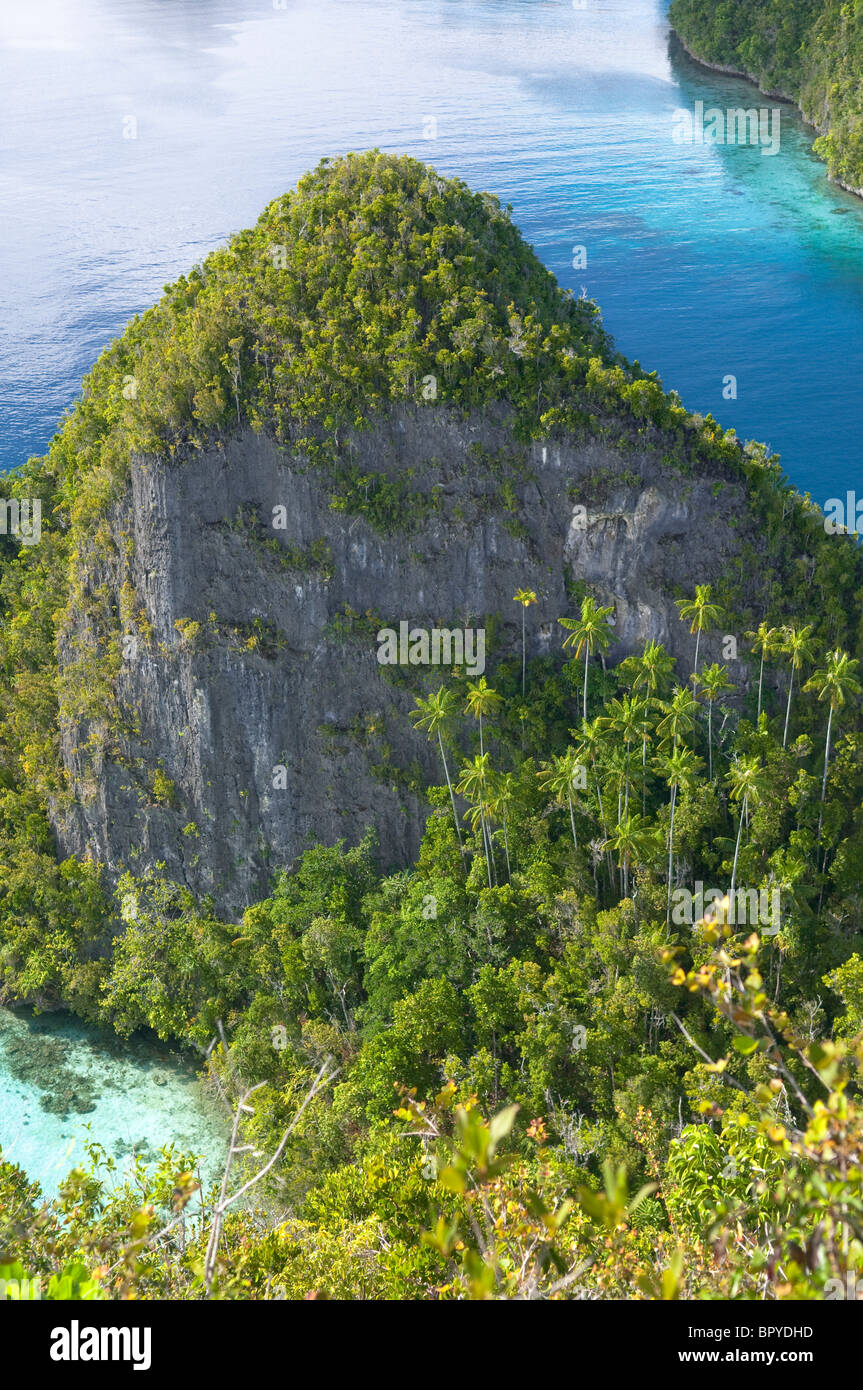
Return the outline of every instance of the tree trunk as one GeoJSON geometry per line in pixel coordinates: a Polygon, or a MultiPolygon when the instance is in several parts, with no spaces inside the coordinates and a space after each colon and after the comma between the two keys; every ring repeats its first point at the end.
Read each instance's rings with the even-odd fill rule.
{"type": "Polygon", "coordinates": [[[503,824],[505,848],[505,853],[507,868],[507,875],[508,881],[511,877],[511,869],[508,845],[508,834],[506,812],[503,808],[503,824]]]}
{"type": "Polygon", "coordinates": [[[744,798],[743,806],[741,808],[735,852],[733,864],[731,886],[730,891],[732,898],[735,891],[737,866],[743,825],[747,804],[747,798],[744,798]]]}
{"type": "MultiPolygon", "coordinates": [[[[600,822],[605,840],[608,841],[608,830],[603,807],[601,788],[595,762],[592,758],[592,765],[597,796],[600,822]]],[[[614,888],[613,865],[609,852],[605,851],[604,856],[609,876],[609,883],[613,893],[614,888]]]]}
{"type": "Polygon", "coordinates": [[[788,732],[793,688],[794,672],[794,665],[792,662],[787,705],[783,741],[783,748],[786,747],[788,732]]]}
{"type": "Polygon", "coordinates": [[[585,646],[585,669],[583,695],[583,718],[587,721],[587,689],[588,673],[589,651],[589,647],[585,646]]]}
{"type": "Polygon", "coordinates": [[[491,861],[489,851],[489,845],[484,812],[483,803],[481,799],[479,803],[480,811],[483,845],[487,866],[488,887],[492,888],[491,861]]]}
{"type": "Polygon", "coordinates": [[[455,800],[440,730],[438,730],[439,743],[447,784],[449,791],[459,846],[463,864],[464,864],[464,849],[460,832],[459,822],[455,800]]]}
{"type": "Polygon", "coordinates": [[[826,740],[824,769],[822,782],[821,803],[821,808],[819,814],[819,818],[817,836],[817,844],[820,845],[824,805],[826,797],[826,788],[830,753],[833,709],[833,705],[831,700],[828,721],[826,740]]]}
{"type": "Polygon", "coordinates": [[[670,934],[671,889],[673,865],[673,834],[677,787],[675,783],[671,788],[670,811],[669,850],[668,873],[667,907],[666,935],[670,934]]]}
{"type": "Polygon", "coordinates": [[[525,698],[526,682],[526,641],[525,630],[526,608],[522,603],[522,645],[523,649],[522,672],[522,697],[525,698]]]}
{"type": "Polygon", "coordinates": [[[568,790],[567,794],[570,814],[571,827],[575,851],[578,849],[573,806],[571,794],[568,790]]]}

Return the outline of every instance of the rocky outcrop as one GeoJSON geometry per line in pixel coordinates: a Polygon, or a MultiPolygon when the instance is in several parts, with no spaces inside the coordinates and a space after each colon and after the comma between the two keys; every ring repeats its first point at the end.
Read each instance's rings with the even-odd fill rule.
{"type": "MultiPolygon", "coordinates": [[[[465,419],[446,406],[397,409],[351,441],[358,476],[377,472],[405,486],[403,506],[382,530],[361,513],[334,508],[332,488],[321,471],[250,430],[177,461],[134,457],[127,494],[111,513],[112,540],[86,584],[108,589],[116,612],[130,611],[116,693],[123,729],[116,748],[91,764],[86,724],[65,726],[61,749],[75,795],[53,818],[62,850],[104,861],[111,873],[163,861],[168,874],[232,913],[265,891],[275,868],[290,865],[311,842],[357,841],[374,824],[385,864],[407,862],[417,849],[426,813],[419,789],[423,778],[438,781],[437,752],[406,718],[414,700],[398,668],[383,668],[377,660],[379,626],[488,628],[488,674],[507,652],[520,650],[521,610],[512,600],[518,586],[536,589],[540,601],[527,613],[530,654],[560,649],[558,617],[577,612],[570,595],[575,580],[616,609],[613,661],[654,637],[690,661],[694,643],[674,606],[674,597],[719,577],[755,527],[743,484],[724,477],[685,478],[664,463],[661,450],[601,441],[515,446],[504,417],[465,419]]],[[[702,642],[702,656],[721,658],[717,637],[702,642]]],[[[79,638],[89,620],[81,609],[79,638]]]]}

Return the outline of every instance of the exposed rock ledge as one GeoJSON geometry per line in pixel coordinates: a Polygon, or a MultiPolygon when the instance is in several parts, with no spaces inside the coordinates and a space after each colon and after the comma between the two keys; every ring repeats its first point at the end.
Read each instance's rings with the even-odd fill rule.
{"type": "MultiPolygon", "coordinates": [[[[54,820],[63,852],[91,853],[113,872],[165,860],[167,874],[234,912],[266,890],[273,869],[292,863],[312,840],[357,842],[372,822],[378,829],[384,862],[405,863],[416,853],[426,811],[417,796],[391,773],[416,761],[437,781],[436,749],[410,727],[411,693],[384,677],[374,636],[377,625],[482,626],[495,613],[502,619],[488,653],[489,671],[504,652],[520,649],[520,611],[512,600],[517,586],[535,588],[541,601],[527,613],[529,649],[533,654],[561,645],[557,618],[573,612],[566,580],[583,580],[616,611],[614,660],[654,637],[691,662],[694,643],[674,606],[674,596],[719,578],[745,542],[759,543],[744,484],[717,476],[685,478],[663,463],[660,445],[621,449],[601,441],[515,449],[503,421],[477,417],[468,423],[446,407],[398,410],[356,440],[361,469],[412,475],[410,487],[427,496],[437,487],[441,504],[415,529],[380,535],[363,517],[334,510],[321,475],[251,431],[178,464],[152,457],[133,460],[128,494],[110,518],[115,543],[86,582],[94,590],[104,583],[120,612],[124,553],[131,555],[131,580],[150,632],[123,666],[116,693],[128,725],[119,754],[89,762],[86,725],[65,729],[62,750],[77,800],[54,820]],[[500,466],[478,461],[470,446],[522,455],[512,477],[516,508],[502,506],[500,466]],[[274,650],[253,649],[225,634],[253,627],[278,636],[274,650]],[[174,788],[168,800],[153,796],[152,771],[159,766],[174,788]],[[332,554],[325,571],[302,561],[322,541],[332,554]],[[287,507],[287,530],[269,530],[274,505],[287,507]],[[201,624],[194,641],[177,629],[177,621],[201,624]],[[345,625],[345,605],[368,619],[345,625]],[[579,501],[588,509],[583,529],[573,517],[579,501]],[[273,537],[290,550],[290,563],[272,549],[273,537]],[[274,768],[285,767],[284,786],[274,786],[274,768]],[[210,847],[200,856],[197,829],[210,847]]],[[[701,643],[704,660],[722,659],[716,637],[701,643]]],[[[731,662],[732,677],[744,683],[744,668],[731,662]]]]}

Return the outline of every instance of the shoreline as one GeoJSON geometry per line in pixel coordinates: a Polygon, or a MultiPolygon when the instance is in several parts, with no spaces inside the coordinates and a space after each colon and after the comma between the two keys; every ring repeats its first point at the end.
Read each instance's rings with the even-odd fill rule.
{"type": "MultiPolygon", "coordinates": [[[[762,86],[758,78],[747,71],[707,60],[693,51],[673,27],[668,31],[691,60],[706,70],[741,79],[749,83],[768,99],[783,101],[794,107],[805,124],[815,131],[817,136],[825,135],[828,131],[806,117],[796,98],[781,90],[770,90],[762,86]]],[[[827,180],[833,185],[858,198],[863,199],[863,188],[857,188],[847,183],[840,178],[830,174],[826,161],[816,154],[817,158],[824,164],[827,180]]]]}
{"type": "Polygon", "coordinates": [[[196,1074],[195,1079],[209,1087],[212,1083],[211,1073],[204,1072],[200,1050],[194,1045],[175,1038],[166,1041],[145,1026],[134,1030],[128,1037],[120,1033],[109,1023],[92,1021],[79,1014],[66,1002],[38,1003],[30,1000],[7,995],[0,999],[0,1016],[4,1011],[16,1019],[26,1018],[35,1024],[41,1017],[57,1021],[61,1029],[69,1025],[95,1035],[107,1050],[113,1045],[121,1049],[124,1057],[134,1056],[134,1046],[139,1045],[163,1055],[165,1064],[191,1068],[196,1074]]]}

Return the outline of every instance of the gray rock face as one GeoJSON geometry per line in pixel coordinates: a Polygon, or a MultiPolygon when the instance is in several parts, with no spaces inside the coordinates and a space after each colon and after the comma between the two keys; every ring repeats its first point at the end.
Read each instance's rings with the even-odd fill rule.
{"type": "MultiPolygon", "coordinates": [[[[686,479],[662,463],[660,453],[621,451],[607,443],[514,446],[502,419],[463,419],[445,407],[396,411],[354,440],[353,460],[361,473],[384,472],[410,487],[405,527],[379,531],[364,516],[331,507],[332,489],[319,471],[250,431],[179,462],[133,459],[128,492],[111,516],[115,550],[87,582],[107,586],[119,615],[131,582],[138,617],[124,623],[126,654],[115,690],[125,729],[113,751],[85,757],[86,726],[64,728],[63,757],[76,796],[54,822],[62,852],[94,855],[114,873],[163,861],[168,875],[232,913],[266,892],[272,874],[314,842],[358,841],[372,823],[378,831],[384,864],[407,863],[417,850],[426,810],[400,768],[440,781],[436,749],[407,720],[413,697],[377,660],[379,627],[477,628],[499,614],[487,652],[488,675],[501,655],[521,649],[521,610],[512,599],[518,586],[536,589],[540,602],[527,611],[528,653],[558,649],[564,634],[556,618],[576,613],[566,583],[583,579],[600,602],[616,605],[614,661],[654,637],[691,662],[694,643],[674,606],[674,596],[716,579],[754,526],[742,484],[725,480],[720,503],[713,494],[716,477],[686,479]]],[[[702,658],[720,659],[719,638],[702,638],[702,658]]]]}

